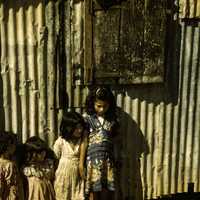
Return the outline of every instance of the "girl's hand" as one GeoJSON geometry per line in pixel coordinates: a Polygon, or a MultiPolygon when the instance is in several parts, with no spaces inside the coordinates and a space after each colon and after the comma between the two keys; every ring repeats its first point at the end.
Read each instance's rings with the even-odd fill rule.
{"type": "Polygon", "coordinates": [[[83,178],[83,181],[86,177],[85,176],[84,170],[84,166],[81,164],[79,164],[79,174],[82,180],[83,178]]]}

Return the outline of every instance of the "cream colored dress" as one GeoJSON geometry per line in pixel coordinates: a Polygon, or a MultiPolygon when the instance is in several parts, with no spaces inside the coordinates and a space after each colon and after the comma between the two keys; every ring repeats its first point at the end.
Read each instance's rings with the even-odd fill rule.
{"type": "Polygon", "coordinates": [[[80,177],[79,174],[79,170],[78,165],[79,167],[80,143],[80,138],[78,141],[75,145],[70,144],[70,142],[69,142],[64,139],[60,137],[56,140],[56,141],[54,145],[54,151],[56,155],[59,160],[59,164],[57,170],[56,170],[54,187],[56,195],[56,200],[83,200],[84,198],[84,188],[83,182],[80,177]]]}
{"type": "Polygon", "coordinates": [[[32,164],[23,167],[23,173],[27,179],[27,181],[28,185],[25,187],[28,187],[26,192],[28,191],[26,198],[28,200],[55,200],[55,194],[52,181],[54,174],[54,170],[53,161],[51,160],[46,160],[45,162],[40,164],[36,163],[37,164],[32,164]]]}

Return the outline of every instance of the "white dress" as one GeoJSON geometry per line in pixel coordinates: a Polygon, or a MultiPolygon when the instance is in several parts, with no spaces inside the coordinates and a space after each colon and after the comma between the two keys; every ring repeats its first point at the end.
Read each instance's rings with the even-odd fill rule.
{"type": "Polygon", "coordinates": [[[33,163],[23,167],[23,173],[27,179],[27,184],[28,188],[26,188],[27,195],[26,199],[31,200],[55,200],[55,194],[52,182],[54,181],[52,181],[54,174],[54,169],[53,160],[48,160],[48,159],[43,162],[44,163],[39,163],[33,164],[33,163]]]}
{"type": "Polygon", "coordinates": [[[56,200],[83,200],[84,198],[84,187],[83,182],[80,177],[79,174],[79,170],[80,142],[80,138],[77,143],[73,146],[67,141],[63,138],[59,137],[56,141],[53,148],[56,155],[59,160],[58,168],[57,169],[55,175],[55,180],[54,185],[56,196],[56,200]]]}

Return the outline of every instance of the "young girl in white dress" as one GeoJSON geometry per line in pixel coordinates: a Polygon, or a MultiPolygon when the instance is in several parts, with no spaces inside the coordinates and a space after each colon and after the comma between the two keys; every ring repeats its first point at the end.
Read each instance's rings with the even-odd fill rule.
{"type": "Polygon", "coordinates": [[[65,113],[62,119],[60,127],[60,132],[61,134],[55,142],[54,147],[54,151],[59,161],[58,167],[56,171],[55,178],[54,187],[56,195],[56,200],[84,200],[84,182],[83,177],[84,179],[83,165],[85,155],[80,154],[81,146],[86,138],[85,125],[84,121],[81,115],[77,113],[72,111],[72,112],[65,113]]]}

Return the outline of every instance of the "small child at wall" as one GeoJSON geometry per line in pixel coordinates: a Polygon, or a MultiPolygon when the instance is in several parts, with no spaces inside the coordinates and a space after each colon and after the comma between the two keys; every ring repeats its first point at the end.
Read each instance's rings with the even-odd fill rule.
{"type": "Polygon", "coordinates": [[[25,154],[25,162],[22,168],[23,173],[26,181],[27,181],[26,195],[25,195],[27,200],[55,200],[55,194],[53,186],[54,174],[54,159],[50,159],[48,156],[50,151],[51,151],[43,140],[36,136],[35,136],[28,138],[28,139],[25,144],[26,153],[25,154]]]}

